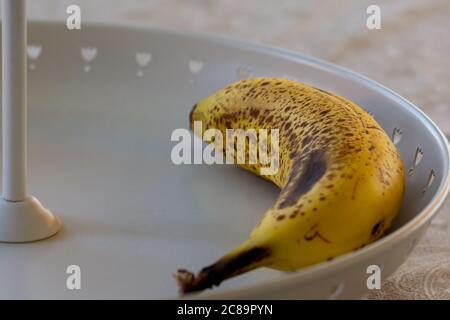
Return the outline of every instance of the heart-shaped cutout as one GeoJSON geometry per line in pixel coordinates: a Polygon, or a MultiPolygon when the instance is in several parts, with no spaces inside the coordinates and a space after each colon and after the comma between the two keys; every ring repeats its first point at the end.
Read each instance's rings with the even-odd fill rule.
{"type": "Polygon", "coordinates": [[[239,66],[236,71],[237,76],[239,80],[247,79],[251,77],[252,73],[250,69],[246,67],[242,66],[239,66]]]}
{"type": "Polygon", "coordinates": [[[434,169],[432,169],[429,176],[427,182],[427,186],[425,187],[429,188],[432,185],[435,180],[436,176],[436,173],[434,169]]]}
{"type": "Polygon", "coordinates": [[[193,73],[195,74],[200,72],[203,68],[203,62],[198,60],[190,60],[189,63],[189,70],[193,73]]]}
{"type": "Polygon", "coordinates": [[[136,62],[139,66],[144,67],[148,65],[150,63],[152,56],[150,53],[144,52],[138,52],[135,57],[136,61],[136,62]]]}
{"type": "Polygon", "coordinates": [[[422,149],[421,148],[417,148],[414,159],[414,166],[420,165],[418,164],[422,161],[423,157],[424,154],[422,149]]]}
{"type": "Polygon", "coordinates": [[[403,133],[400,129],[396,128],[394,128],[392,135],[392,140],[395,145],[396,145],[401,141],[403,133]]]}
{"type": "Polygon", "coordinates": [[[85,62],[89,62],[93,61],[96,57],[98,52],[97,48],[93,47],[82,47],[81,50],[81,55],[83,59],[85,62]]]}
{"type": "Polygon", "coordinates": [[[42,52],[42,46],[38,45],[28,45],[27,50],[27,54],[29,59],[34,60],[38,59],[40,56],[42,52]]]}

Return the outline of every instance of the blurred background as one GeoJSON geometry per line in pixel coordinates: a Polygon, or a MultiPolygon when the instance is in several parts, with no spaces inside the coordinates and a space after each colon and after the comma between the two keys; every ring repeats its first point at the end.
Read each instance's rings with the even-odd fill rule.
{"type": "MultiPolygon", "coordinates": [[[[82,22],[129,22],[179,30],[217,34],[286,48],[308,54],[347,67],[379,82],[402,95],[420,107],[448,134],[450,130],[450,30],[450,0],[425,0],[298,0],[126,0],[28,0],[28,17],[37,20],[66,20],[66,8],[72,4],[80,5],[82,13],[82,22]],[[370,30],[366,27],[367,7],[373,3],[381,7],[381,30],[370,30]]],[[[450,204],[448,200],[445,207],[434,221],[425,238],[419,243],[410,259],[383,286],[382,290],[372,292],[365,298],[406,299],[420,299],[427,298],[450,299],[450,234],[448,225],[450,204]]]]}
{"type": "Polygon", "coordinates": [[[71,4],[80,5],[82,13],[82,22],[130,22],[165,28],[217,34],[278,46],[301,52],[345,66],[382,83],[413,102],[431,116],[446,133],[450,133],[450,35],[450,0],[424,1],[420,0],[262,0],[73,0],[28,0],[28,14],[31,19],[66,20],[66,8],[71,4]],[[367,7],[375,3],[381,7],[381,30],[370,30],[366,27],[367,7]]]}

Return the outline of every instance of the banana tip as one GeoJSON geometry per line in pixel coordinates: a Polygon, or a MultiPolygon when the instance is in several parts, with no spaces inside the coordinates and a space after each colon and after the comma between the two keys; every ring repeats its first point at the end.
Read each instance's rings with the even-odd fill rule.
{"type": "Polygon", "coordinates": [[[179,269],[173,275],[178,285],[180,294],[185,294],[210,288],[214,285],[205,275],[205,271],[203,270],[196,275],[193,273],[185,269],[179,269]]]}
{"type": "Polygon", "coordinates": [[[217,286],[225,279],[238,275],[253,269],[267,264],[271,251],[265,247],[254,247],[241,251],[239,249],[239,253],[225,256],[213,264],[202,269],[196,274],[193,273],[185,269],[178,269],[176,273],[173,275],[177,282],[181,294],[184,294],[196,291],[200,291],[217,286]]]}

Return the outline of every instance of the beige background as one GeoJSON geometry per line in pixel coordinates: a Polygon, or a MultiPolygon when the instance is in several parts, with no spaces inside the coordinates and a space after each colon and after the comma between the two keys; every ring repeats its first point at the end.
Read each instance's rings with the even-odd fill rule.
{"type": "MultiPolygon", "coordinates": [[[[65,9],[70,4],[77,4],[81,7],[83,21],[123,22],[132,21],[160,27],[214,33],[284,47],[312,55],[350,68],[380,82],[420,106],[445,132],[450,132],[450,16],[450,0],[425,1],[421,0],[370,1],[356,0],[189,0],[70,0],[33,0],[28,2],[28,16],[33,19],[66,19],[65,9]],[[371,30],[365,28],[366,9],[369,4],[379,4],[382,11],[382,30],[371,30]]],[[[370,293],[367,298],[400,299],[441,298],[450,299],[450,243],[449,214],[450,204],[448,200],[445,206],[413,253],[412,257],[400,268],[396,274],[383,284],[382,290],[370,293]]]]}

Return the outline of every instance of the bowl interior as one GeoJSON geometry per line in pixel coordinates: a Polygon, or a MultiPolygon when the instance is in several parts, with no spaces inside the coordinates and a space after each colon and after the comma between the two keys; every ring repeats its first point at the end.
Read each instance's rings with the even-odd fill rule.
{"type": "MultiPolygon", "coordinates": [[[[65,29],[64,23],[32,23],[29,29],[29,151],[30,191],[62,219],[65,228],[51,240],[25,245],[1,245],[6,258],[0,266],[0,273],[11,275],[0,288],[0,297],[59,298],[154,298],[175,296],[177,289],[170,274],[180,266],[197,269],[211,262],[245,238],[258,219],[277,197],[278,191],[274,186],[234,166],[176,165],[170,161],[171,148],[176,144],[169,139],[174,129],[188,127],[188,115],[194,103],[225,85],[242,78],[254,76],[276,76],[292,78],[346,96],[369,111],[396,142],[407,170],[405,202],[392,232],[414,218],[431,202],[447,176],[448,165],[445,145],[439,133],[423,115],[389,91],[342,70],[317,61],[276,50],[268,50],[226,40],[151,30],[100,26],[84,26],[81,31],[72,32],[65,29]],[[85,285],[80,292],[66,291],[66,267],[73,264],[80,265],[85,285]]],[[[284,277],[281,273],[269,270],[260,270],[223,284],[223,288],[260,282],[270,278],[284,277]]]]}

